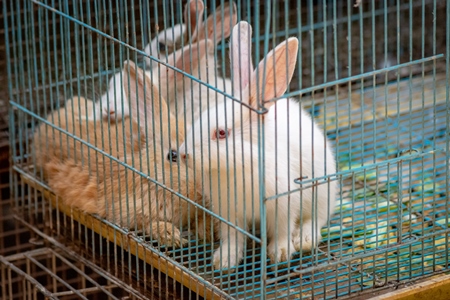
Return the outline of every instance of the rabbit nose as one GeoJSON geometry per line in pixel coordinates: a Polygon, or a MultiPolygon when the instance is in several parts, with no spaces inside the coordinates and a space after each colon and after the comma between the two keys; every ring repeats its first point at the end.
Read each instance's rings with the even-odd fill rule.
{"type": "Polygon", "coordinates": [[[181,154],[183,160],[186,160],[188,158],[188,154],[182,153],[184,154],[181,154]]]}
{"type": "Polygon", "coordinates": [[[168,160],[173,162],[177,162],[177,159],[178,155],[177,151],[173,150],[172,150],[168,153],[167,158],[168,160]]]}

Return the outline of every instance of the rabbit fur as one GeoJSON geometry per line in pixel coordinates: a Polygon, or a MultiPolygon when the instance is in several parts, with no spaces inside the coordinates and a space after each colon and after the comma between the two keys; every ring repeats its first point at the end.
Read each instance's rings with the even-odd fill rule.
{"type": "MultiPolygon", "coordinates": [[[[47,120],[123,162],[119,163],[61,133],[44,123],[40,125],[34,135],[34,152],[36,159],[36,165],[42,169],[50,187],[66,204],[80,209],[86,212],[100,215],[110,221],[126,228],[142,230],[162,244],[172,246],[180,246],[188,241],[181,237],[180,228],[186,226],[197,226],[191,222],[197,216],[199,224],[203,224],[203,213],[186,201],[151,181],[154,180],[203,206],[207,205],[198,192],[193,180],[186,180],[187,171],[186,166],[169,161],[166,157],[169,150],[182,142],[184,135],[184,127],[168,110],[167,105],[157,89],[143,71],[131,62],[125,62],[123,70],[124,91],[131,96],[130,107],[131,117],[117,123],[109,123],[102,119],[93,121],[90,117],[95,109],[93,102],[78,97],[68,101],[65,107],[48,116],[47,120]],[[146,176],[130,170],[124,164],[135,168],[146,176]]],[[[213,236],[208,222],[203,226],[197,227],[199,238],[207,240],[213,236]]]]}
{"type": "MultiPolygon", "coordinates": [[[[149,55],[158,58],[159,61],[166,62],[168,55],[179,49],[185,44],[188,31],[192,31],[196,27],[198,22],[202,17],[204,6],[203,2],[199,0],[191,0],[186,4],[184,12],[184,18],[188,25],[180,23],[159,32],[143,50],[149,55]]],[[[97,114],[105,119],[109,118],[113,121],[130,116],[128,101],[123,91],[122,76],[122,72],[117,72],[109,79],[107,92],[103,94],[99,103],[97,114]]],[[[147,56],[144,59],[147,66],[151,68],[158,65],[147,56]]]]}
{"type": "MultiPolygon", "coordinates": [[[[206,21],[202,21],[204,6],[202,0],[192,0],[185,7],[184,15],[187,26],[183,27],[190,38],[191,43],[170,54],[167,47],[167,56],[160,56],[159,61],[176,68],[201,80],[218,89],[227,93],[231,93],[231,81],[218,75],[214,52],[214,44],[220,42],[231,34],[231,30],[237,21],[237,12],[236,5],[232,2],[221,7],[217,7],[215,14],[211,14],[206,21]]],[[[205,85],[191,79],[165,65],[157,63],[149,65],[153,68],[146,73],[159,88],[161,95],[167,100],[171,112],[181,118],[187,128],[191,127],[192,122],[198,118],[201,112],[209,106],[214,106],[223,100],[224,96],[212,90],[205,85]]],[[[103,118],[120,119],[129,115],[127,96],[121,90],[121,76],[118,72],[110,79],[108,92],[102,98],[100,112],[103,118]]],[[[167,29],[165,35],[168,31],[173,34],[175,30],[167,29]]],[[[155,44],[156,40],[149,43],[155,44]]],[[[153,49],[153,45],[148,47],[153,49]]],[[[177,49],[173,47],[169,49],[177,49]]]]}
{"type": "MultiPolygon", "coordinates": [[[[336,182],[329,180],[295,191],[301,187],[293,181],[304,176],[310,179],[335,173],[335,158],[329,142],[323,132],[297,102],[290,99],[271,100],[282,96],[290,83],[296,64],[298,49],[298,39],[290,38],[277,46],[263,59],[254,71],[251,61],[251,26],[246,22],[242,21],[233,28],[230,53],[233,79],[233,96],[241,100],[240,102],[227,99],[216,107],[204,112],[188,133],[184,143],[179,148],[179,155],[203,180],[205,186],[203,191],[210,200],[212,210],[228,221],[241,228],[248,231],[252,228],[252,224],[261,222],[260,198],[266,198],[290,191],[289,194],[270,200],[266,200],[267,252],[272,264],[288,260],[297,251],[308,251],[317,245],[321,238],[320,229],[326,224],[335,204],[336,182]],[[258,132],[261,133],[264,124],[264,157],[258,145],[258,132]],[[267,113],[260,115],[244,105],[261,110],[260,103],[264,103],[267,113]],[[264,180],[265,194],[260,196],[260,180],[264,180]],[[264,177],[258,167],[260,162],[264,163],[264,177]]],[[[246,237],[234,228],[223,222],[219,225],[220,247],[214,251],[213,264],[216,269],[233,268],[243,260],[246,237]]]]}
{"type": "Polygon", "coordinates": [[[170,109],[183,121],[187,128],[190,128],[193,122],[198,119],[201,113],[210,107],[214,107],[225,99],[224,95],[213,90],[209,86],[225,93],[231,94],[231,80],[220,75],[217,69],[218,64],[214,52],[215,45],[230,36],[233,27],[237,21],[237,8],[233,1],[216,8],[216,12],[212,14],[203,22],[199,21],[197,26],[191,37],[191,44],[184,47],[168,57],[167,64],[192,76],[202,81],[203,83],[193,80],[186,76],[164,65],[152,70],[153,76],[159,80],[161,93],[164,95],[169,104],[170,109]]]}
{"type": "MultiPolygon", "coordinates": [[[[164,61],[166,57],[184,46],[188,41],[188,37],[190,37],[202,18],[204,9],[204,3],[200,0],[190,0],[186,5],[183,14],[184,20],[187,24],[180,23],[159,32],[145,48],[144,51],[149,55],[164,61]]],[[[148,57],[144,58],[146,64],[151,70],[153,61],[148,57]]]]}

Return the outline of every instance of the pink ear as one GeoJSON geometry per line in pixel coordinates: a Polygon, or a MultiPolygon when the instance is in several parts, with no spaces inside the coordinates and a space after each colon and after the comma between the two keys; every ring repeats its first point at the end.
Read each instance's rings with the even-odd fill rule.
{"type": "MultiPolygon", "coordinates": [[[[213,47],[213,43],[207,40],[204,40],[188,45],[181,49],[179,53],[175,53],[176,60],[173,66],[183,71],[192,75],[196,75],[200,73],[203,67],[201,64],[208,52],[210,52],[213,47]]],[[[175,80],[180,80],[183,76],[181,73],[175,72],[171,70],[172,74],[175,80]]]]}
{"type": "Polygon", "coordinates": [[[208,18],[206,22],[200,23],[195,31],[192,36],[192,41],[199,41],[205,39],[209,39],[218,43],[224,39],[230,36],[232,28],[236,24],[237,20],[237,9],[235,3],[231,1],[231,7],[229,2],[222,6],[218,6],[214,12],[208,18]]]}
{"type": "MultiPolygon", "coordinates": [[[[252,77],[250,91],[250,97],[248,104],[256,108],[263,101],[257,99],[260,99],[267,101],[282,96],[286,90],[292,78],[296,63],[298,51],[298,39],[293,37],[292,37],[278,45],[276,48],[269,52],[265,58],[260,62],[256,70],[253,72],[252,77]],[[264,66],[265,64],[266,71],[264,75],[264,66]]],[[[275,103],[272,102],[264,104],[265,108],[268,108],[275,103]]]]}
{"type": "Polygon", "coordinates": [[[160,123],[165,124],[169,123],[168,116],[168,109],[165,101],[160,94],[158,89],[152,82],[150,78],[144,72],[141,68],[137,67],[135,63],[131,61],[125,61],[123,64],[123,68],[122,73],[124,93],[129,98],[131,115],[136,119],[138,114],[141,121],[146,123],[149,132],[162,133],[166,132],[167,128],[164,126],[160,129],[160,123]]]}
{"type": "Polygon", "coordinates": [[[231,43],[230,60],[232,65],[233,85],[233,89],[234,95],[238,95],[248,86],[250,79],[250,75],[254,69],[253,67],[251,53],[251,44],[252,28],[250,24],[244,21],[242,21],[235,25],[232,32],[231,43]]]}
{"type": "Polygon", "coordinates": [[[202,19],[204,11],[204,4],[202,0],[191,0],[186,4],[184,12],[184,21],[187,25],[187,32],[189,38],[199,26],[199,25],[202,21],[202,19]]]}

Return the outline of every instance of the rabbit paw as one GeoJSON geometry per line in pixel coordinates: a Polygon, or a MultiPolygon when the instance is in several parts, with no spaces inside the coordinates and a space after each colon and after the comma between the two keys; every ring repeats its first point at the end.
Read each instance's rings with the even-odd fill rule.
{"type": "Polygon", "coordinates": [[[153,232],[158,233],[158,239],[162,245],[172,246],[174,247],[179,248],[185,245],[189,242],[188,240],[181,237],[181,233],[179,229],[170,223],[159,222],[155,222],[155,224],[153,224],[153,229],[152,227],[153,232]]]}
{"type": "Polygon", "coordinates": [[[170,247],[172,246],[176,248],[180,248],[188,244],[189,241],[187,239],[181,238],[182,237],[178,234],[174,233],[171,237],[167,236],[168,237],[162,237],[160,238],[160,242],[162,245],[166,245],[170,247]]]}
{"type": "Polygon", "coordinates": [[[188,244],[190,242],[186,239],[181,237],[182,236],[178,233],[176,236],[174,235],[172,240],[168,243],[165,244],[169,245],[173,244],[174,247],[179,248],[180,248],[188,244]]]}
{"type": "Polygon", "coordinates": [[[230,269],[236,266],[241,262],[243,254],[238,250],[234,247],[221,246],[215,251],[213,261],[214,269],[218,270],[219,269],[230,269]]]}
{"type": "Polygon", "coordinates": [[[301,251],[311,251],[316,244],[318,243],[318,236],[315,237],[313,242],[313,236],[311,230],[311,228],[307,229],[303,228],[303,230],[298,229],[293,232],[292,239],[294,246],[296,251],[300,252],[301,251]]]}
{"type": "Polygon", "coordinates": [[[288,261],[291,257],[296,251],[294,245],[290,239],[282,240],[279,240],[281,239],[270,242],[267,248],[267,252],[272,264],[277,264],[275,263],[281,262],[288,261]]]}

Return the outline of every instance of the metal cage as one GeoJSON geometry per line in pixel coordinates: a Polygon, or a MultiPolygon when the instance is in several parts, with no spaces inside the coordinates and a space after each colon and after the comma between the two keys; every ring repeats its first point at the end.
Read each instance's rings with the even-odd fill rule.
{"type": "Polygon", "coordinates": [[[450,103],[450,6],[447,1],[428,0],[382,1],[200,1],[109,1],[3,0],[8,78],[11,180],[17,218],[46,243],[46,247],[1,258],[3,280],[15,272],[22,283],[2,283],[3,295],[10,295],[11,286],[37,287],[44,295],[55,297],[97,291],[112,297],[120,294],[135,298],[190,297],[249,299],[334,299],[393,289],[405,283],[448,271],[450,103]],[[30,269],[30,263],[42,268],[37,257],[52,262],[53,272],[62,264],[86,279],[66,290],[68,278],[51,276],[45,289],[30,269]]]}

